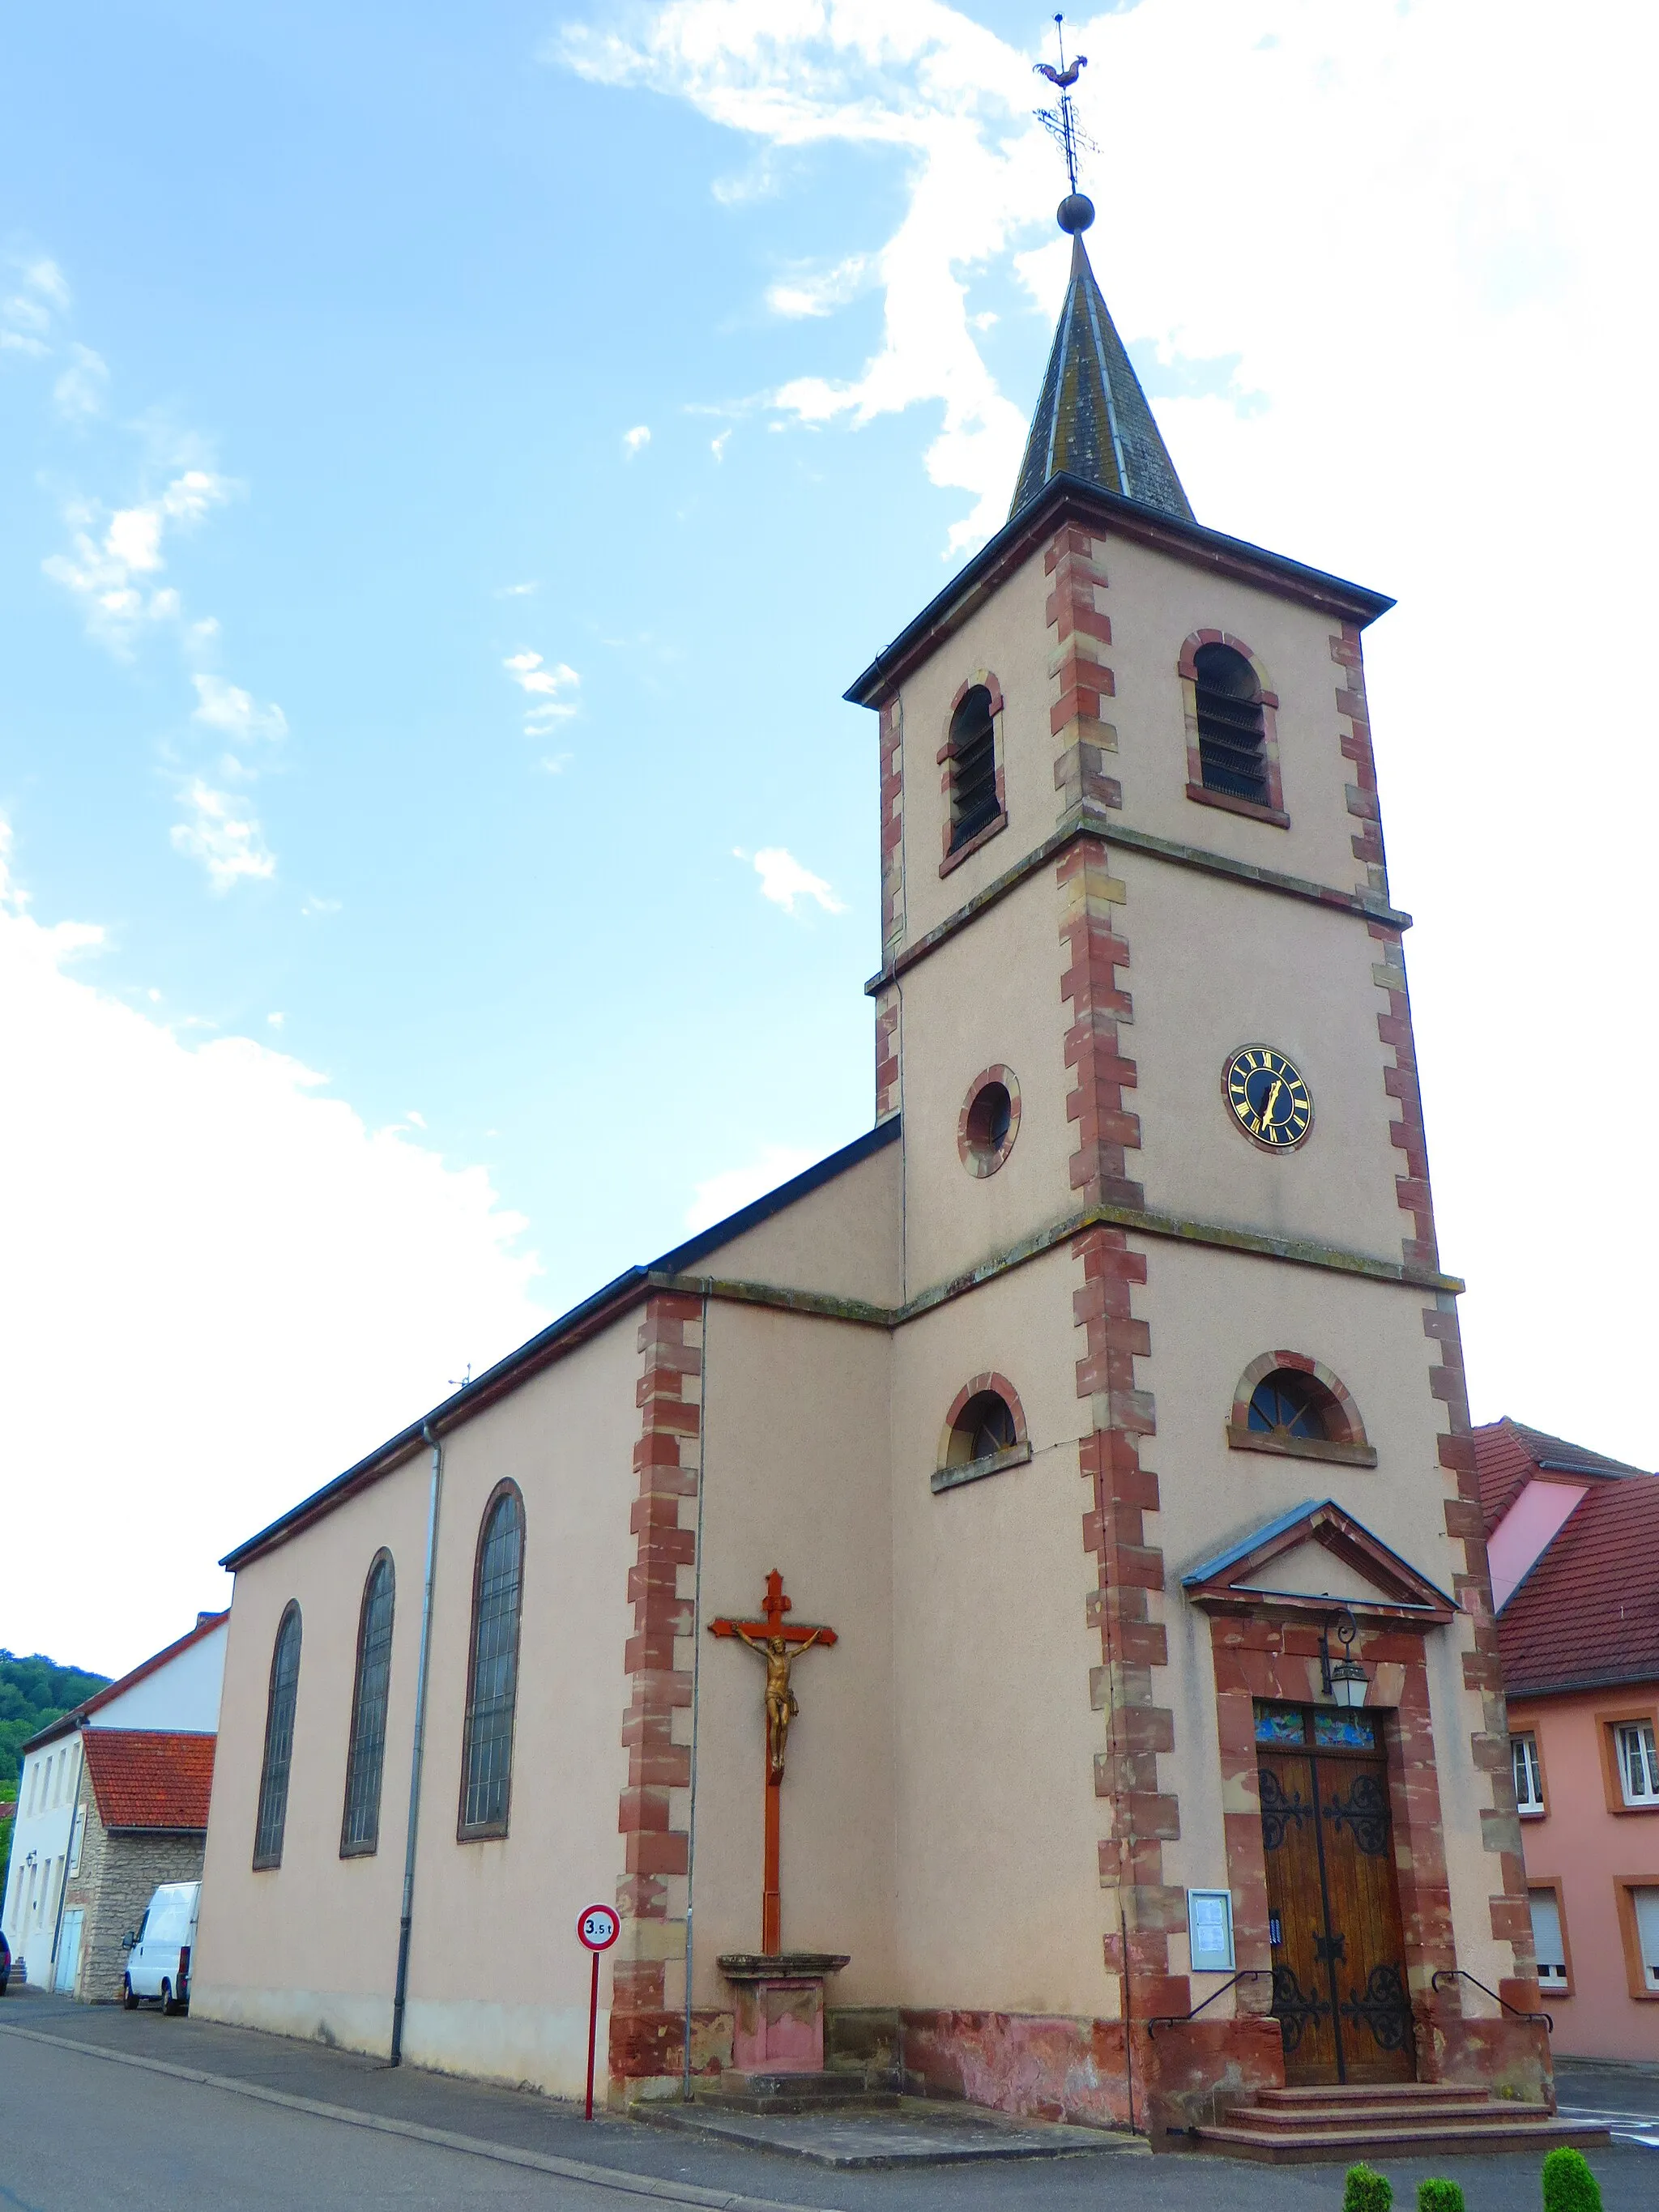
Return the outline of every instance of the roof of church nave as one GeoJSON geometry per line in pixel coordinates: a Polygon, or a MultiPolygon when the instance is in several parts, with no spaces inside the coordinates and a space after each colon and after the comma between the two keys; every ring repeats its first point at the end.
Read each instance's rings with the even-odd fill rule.
{"type": "Polygon", "coordinates": [[[433,1440],[434,1422],[449,1430],[594,1334],[666,1280],[678,1280],[707,1256],[899,1139],[902,1121],[896,1114],[760,1197],[644,1266],[633,1266],[561,1316],[477,1377],[226,1554],[219,1565],[233,1571],[337,1505],[433,1440]]]}
{"type": "Polygon", "coordinates": [[[1072,261],[1066,294],[1011,507],[1010,520],[1018,515],[1055,476],[1066,475],[1101,487],[1183,521],[1196,520],[1148,403],[1106,306],[1084,246],[1083,233],[1095,218],[1091,202],[1075,192],[1060,204],[1057,221],[1073,237],[1072,261]]]}

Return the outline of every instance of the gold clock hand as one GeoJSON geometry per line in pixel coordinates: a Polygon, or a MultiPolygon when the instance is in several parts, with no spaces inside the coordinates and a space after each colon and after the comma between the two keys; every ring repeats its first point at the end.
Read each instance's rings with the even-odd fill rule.
{"type": "Polygon", "coordinates": [[[1259,1117],[1260,1126],[1264,1131],[1273,1125],[1273,1113],[1279,1097],[1284,1087],[1283,1078],[1276,1078],[1273,1084],[1259,1117]]]}

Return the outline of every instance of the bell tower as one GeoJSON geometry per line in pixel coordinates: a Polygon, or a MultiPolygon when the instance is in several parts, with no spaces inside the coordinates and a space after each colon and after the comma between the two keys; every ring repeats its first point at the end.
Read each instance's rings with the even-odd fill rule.
{"type": "Polygon", "coordinates": [[[1469,2020],[1435,1975],[1464,1966],[1525,2009],[1537,1996],[1458,1338],[1455,1280],[1440,1268],[1401,945],[1410,920],[1389,899],[1364,684],[1362,638],[1389,599],[1199,523],[1107,307],[1084,242],[1095,211],[1073,179],[1057,218],[1073,248],[1066,294],[1006,525],[876,659],[846,695],[878,716],[884,935],[875,999],[877,1120],[902,1119],[905,1297],[894,1339],[895,1556],[926,1559],[923,1595],[896,1626],[896,1668],[933,1679],[938,1697],[898,1723],[907,1979],[951,1990],[962,1913],[1006,1926],[1014,1896],[1036,1900],[1018,1930],[1043,2008],[1117,2039],[1127,2110],[1143,2119],[1178,2046],[1197,2080],[1285,2078],[1261,1805],[1258,1730],[1324,1709],[1319,1655],[1340,1602],[1371,1699],[1358,1730],[1389,1784],[1400,1933],[1376,1969],[1382,2040],[1429,2019],[1440,2075],[1484,2064],[1502,2025],[1469,2020]],[[1020,1804],[1024,1729],[1076,1764],[1074,1798],[1020,1804]],[[1189,1892],[1225,1893],[1232,1987],[1189,1925],[1189,1892]],[[981,1840],[943,1912],[918,1874],[965,1832],[981,1840]],[[1004,1829],[950,1758],[953,1729],[1010,1791],[1004,1829]],[[1015,1645],[1031,1675],[1017,1717],[1005,1709],[984,1650],[1015,1645]],[[1284,1560],[1246,1587],[1215,1571],[1233,1554],[1284,1560]],[[1056,1941],[1055,1918],[1089,1928],[1086,1960],[1056,1941]],[[1180,2024],[1207,1997],[1202,2060],[1180,2024]],[[902,1471],[933,1454],[940,1471],[912,1495],[902,1471]]]}

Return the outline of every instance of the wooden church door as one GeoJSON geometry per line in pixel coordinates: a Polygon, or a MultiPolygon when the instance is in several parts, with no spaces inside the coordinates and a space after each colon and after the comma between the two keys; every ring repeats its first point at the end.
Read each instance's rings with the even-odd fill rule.
{"type": "Polygon", "coordinates": [[[1389,2083],[1415,2078],[1415,2055],[1395,1872],[1387,1768],[1376,1714],[1261,1705],[1256,1707],[1257,1749],[1273,1967],[1273,2011],[1280,2021],[1288,2084],[1389,2083]]]}

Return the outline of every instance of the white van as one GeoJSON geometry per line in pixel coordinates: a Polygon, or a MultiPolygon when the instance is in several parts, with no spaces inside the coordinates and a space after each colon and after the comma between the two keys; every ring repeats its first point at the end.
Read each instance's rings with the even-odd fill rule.
{"type": "Polygon", "coordinates": [[[199,1881],[164,1884],[155,1890],[137,1930],[128,1933],[124,1946],[129,1954],[123,1978],[122,2002],[128,2010],[136,2008],[142,1998],[158,1999],[167,2014],[183,2014],[188,2008],[190,1963],[196,1940],[201,1885],[199,1881]]]}

